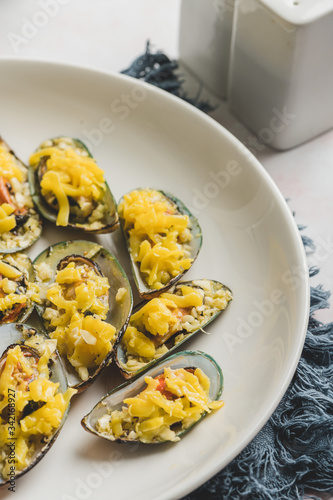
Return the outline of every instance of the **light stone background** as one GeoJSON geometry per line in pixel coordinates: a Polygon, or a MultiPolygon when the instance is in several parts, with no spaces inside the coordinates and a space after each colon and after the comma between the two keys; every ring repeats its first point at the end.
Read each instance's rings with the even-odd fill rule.
{"type": "MultiPolygon", "coordinates": [[[[22,57],[61,61],[92,66],[104,70],[119,71],[125,68],[133,59],[144,51],[147,38],[152,42],[152,48],[161,49],[174,59],[178,57],[178,43],[180,0],[0,0],[0,56],[22,57]]],[[[333,207],[333,130],[329,131],[297,148],[284,152],[277,152],[258,142],[251,132],[230,113],[226,102],[219,102],[205,91],[202,96],[209,96],[212,102],[218,104],[218,109],[211,115],[254,151],[257,157],[276,183],[284,196],[289,200],[291,210],[295,211],[297,223],[307,225],[304,233],[313,238],[317,245],[317,250],[311,257],[311,263],[316,263],[321,269],[320,274],[311,280],[312,286],[322,282],[325,289],[333,290],[333,225],[332,221],[333,207]]],[[[318,317],[325,322],[332,321],[332,308],[319,313],[318,317]]],[[[197,93],[198,83],[188,75],[190,95],[197,93]]]]}

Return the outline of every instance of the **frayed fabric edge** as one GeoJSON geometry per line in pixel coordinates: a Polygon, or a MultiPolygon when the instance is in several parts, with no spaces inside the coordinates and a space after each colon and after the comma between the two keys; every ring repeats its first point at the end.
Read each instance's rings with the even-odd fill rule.
{"type": "MultiPolygon", "coordinates": [[[[319,285],[310,289],[310,312],[309,325],[301,358],[292,381],[277,409],[263,428],[249,445],[224,469],[209,481],[182,500],[259,500],[321,500],[317,496],[308,494],[309,491],[326,492],[333,492],[333,323],[323,324],[313,317],[314,313],[329,306],[330,292],[319,285]]],[[[304,245],[314,251],[315,247],[310,238],[302,237],[304,245]]],[[[311,268],[308,273],[312,276],[318,273],[318,269],[311,268]]]]}

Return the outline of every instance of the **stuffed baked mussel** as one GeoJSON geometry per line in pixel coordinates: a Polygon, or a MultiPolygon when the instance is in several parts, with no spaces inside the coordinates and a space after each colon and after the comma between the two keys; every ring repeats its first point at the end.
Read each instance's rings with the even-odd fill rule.
{"type": "Polygon", "coordinates": [[[56,350],[56,341],[47,338],[34,329],[22,324],[18,325],[11,324],[0,326],[0,345],[2,354],[0,360],[0,487],[15,485],[15,479],[30,470],[45,454],[53,443],[66,419],[70,399],[76,391],[68,387],[63,367],[56,350]]]}
{"type": "Polygon", "coordinates": [[[191,266],[198,255],[202,242],[201,229],[196,219],[183,204],[180,200],[167,193],[149,188],[132,190],[121,199],[118,206],[120,221],[131,261],[134,277],[140,296],[147,299],[157,296],[177,282],[191,266]]]}
{"type": "Polygon", "coordinates": [[[114,231],[119,225],[115,201],[105,179],[103,170],[98,166],[87,148],[81,141],[67,137],[57,137],[43,142],[30,158],[29,181],[34,203],[43,217],[59,226],[64,226],[83,230],[90,233],[106,233],[114,231]]]}
{"type": "Polygon", "coordinates": [[[232,294],[231,290],[219,282],[210,280],[194,280],[186,282],[179,282],[170,289],[159,296],[141,304],[135,308],[123,337],[116,350],[116,361],[125,378],[132,378],[155,363],[161,358],[168,356],[170,352],[208,325],[212,321],[226,308],[232,299],[232,294]]]}
{"type": "Polygon", "coordinates": [[[70,385],[81,391],[91,384],[104,367],[111,362],[111,356],[126,328],[132,310],[132,293],[127,277],[117,260],[106,249],[93,242],[77,240],[69,242],[64,242],[50,247],[37,257],[34,262],[37,282],[40,288],[40,304],[35,305],[49,336],[57,341],[57,347],[64,362],[70,385]]]}
{"type": "Polygon", "coordinates": [[[35,301],[39,301],[39,291],[38,286],[34,283],[35,279],[34,269],[30,260],[26,254],[17,252],[12,254],[0,255],[0,324],[25,321],[31,313],[34,307],[35,301]]]}
{"type": "Polygon", "coordinates": [[[139,442],[153,444],[162,443],[166,441],[176,442],[186,432],[195,425],[208,413],[223,406],[223,401],[218,401],[223,389],[223,378],[221,370],[213,358],[202,352],[185,351],[174,355],[153,368],[130,384],[126,383],[119,388],[112,391],[99,402],[88,415],[83,418],[82,423],[85,429],[96,435],[112,441],[127,442],[139,442]]]}
{"type": "Polygon", "coordinates": [[[28,170],[4,141],[0,138],[0,253],[10,253],[19,251],[28,247],[34,243],[39,237],[42,229],[39,215],[34,208],[28,185],[28,170]]]}

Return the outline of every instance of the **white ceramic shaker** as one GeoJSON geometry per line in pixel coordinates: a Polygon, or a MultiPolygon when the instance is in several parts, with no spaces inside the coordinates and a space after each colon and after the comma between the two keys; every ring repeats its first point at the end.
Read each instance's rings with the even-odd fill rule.
{"type": "Polygon", "coordinates": [[[182,63],[206,86],[216,95],[223,98],[226,97],[230,50],[233,14],[234,10],[234,0],[182,0],[179,39],[179,57],[182,63]]]}
{"type": "Polygon", "coordinates": [[[236,0],[235,6],[229,75],[229,96],[231,110],[265,142],[275,148],[283,150],[297,145],[325,131],[333,126],[333,0],[236,0]]]}

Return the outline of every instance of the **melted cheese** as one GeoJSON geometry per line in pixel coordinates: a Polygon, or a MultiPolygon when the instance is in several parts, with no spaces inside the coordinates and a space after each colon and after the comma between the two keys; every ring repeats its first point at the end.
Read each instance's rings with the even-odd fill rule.
{"type": "Polygon", "coordinates": [[[89,369],[98,366],[112,349],[112,343],[116,333],[115,327],[105,321],[109,308],[107,297],[109,287],[108,278],[97,275],[94,270],[85,265],[75,266],[75,262],[70,262],[65,268],[57,272],[55,281],[48,290],[46,295],[52,306],[45,309],[44,318],[50,321],[50,325],[54,329],[50,334],[51,338],[56,339],[60,354],[65,356],[76,370],[82,380],[87,380],[89,376],[89,369]],[[85,316],[87,312],[91,313],[85,316]]]}
{"type": "Polygon", "coordinates": [[[209,397],[210,379],[197,367],[193,373],[181,368],[177,369],[165,368],[163,376],[166,391],[160,389],[160,380],[145,376],[147,387],[135,397],[125,399],[122,411],[114,410],[106,418],[102,416],[97,423],[97,430],[110,436],[115,439],[124,437],[128,439],[134,439],[147,443],[167,440],[174,441],[179,441],[178,434],[198,421],[203,415],[223,406],[223,401],[211,401],[209,397]],[[178,424],[178,433],[170,429],[174,424],[178,424]]]}
{"type": "Polygon", "coordinates": [[[128,354],[132,354],[146,358],[153,358],[156,353],[156,348],[154,343],[145,333],[155,336],[164,336],[170,332],[174,333],[181,329],[179,322],[183,312],[179,309],[198,307],[202,306],[203,302],[203,298],[200,292],[196,288],[184,285],[181,288],[182,295],[177,295],[169,293],[163,293],[157,298],[151,300],[131,316],[130,322],[122,341],[126,348],[128,354]]]}
{"type": "Polygon", "coordinates": [[[88,369],[98,366],[110,351],[112,347],[112,341],[115,335],[116,331],[115,327],[94,316],[84,316],[76,311],[73,315],[68,326],[62,327],[57,327],[55,331],[50,334],[51,338],[56,339],[60,353],[66,356],[69,361],[76,369],[82,379],[85,380],[89,377],[88,369]]]}
{"type": "Polygon", "coordinates": [[[6,233],[6,232],[10,231],[16,227],[16,222],[15,215],[12,215],[14,211],[13,207],[7,203],[4,203],[0,205],[0,234],[6,233]]]}
{"type": "Polygon", "coordinates": [[[89,311],[94,314],[98,314],[103,319],[105,319],[108,311],[108,304],[101,300],[104,295],[108,292],[109,286],[108,279],[96,274],[93,269],[89,269],[85,266],[81,266],[75,267],[75,263],[71,262],[62,270],[57,272],[55,283],[51,285],[47,292],[47,299],[59,310],[65,311],[61,318],[55,318],[51,320],[51,325],[55,326],[67,324],[72,315],[77,311],[85,312],[89,311]],[[72,284],[72,292],[68,298],[68,292],[72,284]]]}
{"type": "Polygon", "coordinates": [[[180,308],[189,308],[201,306],[203,302],[203,299],[200,293],[191,287],[183,286],[181,288],[183,294],[182,296],[169,293],[162,293],[160,297],[152,299],[135,313],[131,317],[130,323],[143,331],[146,331],[153,335],[165,335],[178,322],[179,318],[178,314],[180,308]]]}
{"type": "Polygon", "coordinates": [[[129,235],[129,240],[132,257],[139,265],[140,270],[149,287],[156,289],[160,289],[173,278],[190,268],[192,261],[184,245],[190,241],[192,237],[189,228],[189,217],[178,212],[177,207],[158,191],[146,189],[147,190],[135,190],[124,196],[124,200],[119,205],[119,214],[125,221],[124,226],[129,235]]]}
{"type": "Polygon", "coordinates": [[[18,163],[13,155],[9,152],[7,148],[0,143],[0,175],[4,177],[10,181],[14,176],[19,182],[23,182],[25,180],[25,176],[22,167],[18,163]]]}
{"type": "MultiPolygon", "coordinates": [[[[42,439],[51,437],[61,423],[65,411],[73,394],[77,391],[69,388],[64,394],[58,392],[59,384],[51,381],[48,366],[49,360],[54,348],[50,345],[53,341],[38,341],[36,345],[40,350],[41,357],[36,365],[34,357],[25,357],[21,349],[18,345],[8,350],[6,361],[0,376],[0,414],[10,401],[13,409],[11,423],[7,422],[4,418],[0,416],[0,449],[7,450],[7,444],[15,439],[15,470],[20,471],[29,465],[35,449],[35,442],[42,439]],[[27,406],[35,404],[39,408],[22,418],[22,412],[27,406]]],[[[3,452],[0,458],[0,470],[3,477],[7,478],[11,472],[10,461],[7,454],[3,452]]]]}
{"type": "Polygon", "coordinates": [[[37,165],[43,157],[47,157],[46,170],[41,182],[41,194],[44,196],[49,193],[53,193],[58,202],[59,209],[57,217],[57,225],[64,226],[68,225],[70,209],[68,197],[76,199],[83,197],[88,200],[102,200],[106,187],[104,173],[97,165],[94,159],[87,156],[80,155],[74,148],[63,149],[56,147],[47,147],[39,150],[30,156],[30,165],[37,165]]]}
{"type": "Polygon", "coordinates": [[[21,304],[25,303],[27,299],[25,295],[20,295],[12,293],[9,294],[2,298],[0,298],[0,311],[5,311],[12,308],[14,304],[21,304]]]}
{"type": "Polygon", "coordinates": [[[155,355],[156,351],[155,345],[153,341],[148,338],[145,334],[139,331],[135,326],[129,325],[127,328],[122,341],[126,348],[127,354],[133,354],[145,358],[149,358],[153,359],[155,355]]]}
{"type": "Polygon", "coordinates": [[[22,272],[9,264],[5,262],[0,259],[0,274],[4,276],[9,278],[16,279],[22,276],[22,272]]]}

